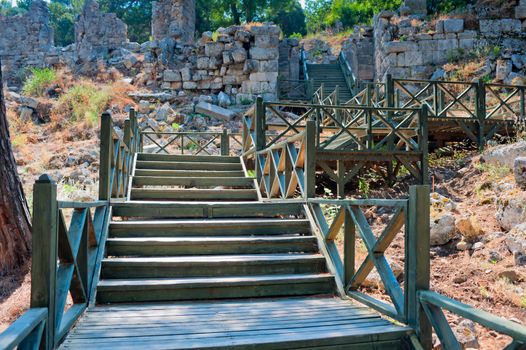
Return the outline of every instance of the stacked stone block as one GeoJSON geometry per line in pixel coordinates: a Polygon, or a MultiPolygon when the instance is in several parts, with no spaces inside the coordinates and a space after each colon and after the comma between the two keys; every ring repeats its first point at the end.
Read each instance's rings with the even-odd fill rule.
{"type": "Polygon", "coordinates": [[[299,80],[300,76],[300,53],[299,40],[297,39],[289,38],[281,41],[279,47],[279,76],[284,79],[291,80],[299,80]]]}
{"type": "Polygon", "coordinates": [[[172,38],[185,43],[192,43],[194,39],[196,22],[195,0],[161,0],[152,3],[152,36],[158,40],[165,38],[172,38]]]}
{"type": "Polygon", "coordinates": [[[362,80],[373,80],[375,75],[374,56],[374,49],[375,49],[373,37],[373,27],[355,27],[354,32],[348,40],[344,44],[342,48],[351,67],[357,79],[362,80]]]}

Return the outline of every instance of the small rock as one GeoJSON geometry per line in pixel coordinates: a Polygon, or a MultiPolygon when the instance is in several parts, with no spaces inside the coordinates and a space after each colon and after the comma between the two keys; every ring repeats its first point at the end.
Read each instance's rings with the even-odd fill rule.
{"type": "Polygon", "coordinates": [[[493,250],[489,252],[489,256],[488,261],[492,263],[494,263],[502,261],[503,259],[502,255],[498,252],[493,250]]]}
{"type": "Polygon", "coordinates": [[[454,332],[458,341],[462,346],[464,348],[479,348],[479,345],[476,333],[475,324],[472,320],[463,320],[454,328],[454,332]]]}
{"type": "Polygon", "coordinates": [[[479,239],[480,236],[484,235],[484,230],[480,226],[475,216],[471,216],[469,217],[460,218],[456,222],[456,226],[458,230],[463,237],[465,241],[469,242],[473,242],[479,239]]]}
{"type": "Polygon", "coordinates": [[[457,250],[464,251],[471,249],[472,245],[472,244],[465,241],[459,241],[456,246],[457,250]]]}
{"type": "Polygon", "coordinates": [[[218,95],[218,100],[219,106],[226,108],[227,107],[231,105],[231,100],[229,96],[225,93],[221,91],[218,95]]]}
{"type": "Polygon", "coordinates": [[[507,280],[511,283],[516,283],[524,281],[525,277],[521,274],[515,270],[505,270],[498,273],[498,278],[507,280]]]}
{"type": "Polygon", "coordinates": [[[514,172],[515,180],[517,184],[521,189],[526,190],[526,157],[519,157],[515,159],[514,164],[514,172]]]}
{"type": "Polygon", "coordinates": [[[439,194],[435,192],[430,194],[430,200],[432,207],[432,209],[441,212],[443,211],[450,212],[456,209],[457,205],[455,202],[448,198],[439,194]]]}
{"type": "Polygon", "coordinates": [[[446,73],[444,69],[440,68],[436,70],[431,77],[431,80],[437,80],[444,79],[446,75],[446,73]]]}
{"type": "Polygon", "coordinates": [[[138,112],[142,114],[148,114],[150,111],[150,102],[149,102],[145,100],[141,100],[139,103],[138,112]]]}
{"type": "Polygon", "coordinates": [[[168,102],[166,102],[166,103],[156,110],[155,115],[156,120],[161,121],[167,121],[170,116],[171,115],[175,113],[168,102]]]}
{"type": "Polygon", "coordinates": [[[438,218],[431,219],[430,226],[430,244],[433,246],[442,245],[446,244],[454,238],[456,232],[455,223],[455,219],[451,214],[446,214],[438,218]]]}
{"type": "Polygon", "coordinates": [[[480,250],[484,248],[484,243],[480,242],[477,242],[473,244],[472,248],[475,252],[476,251],[480,250]]]}

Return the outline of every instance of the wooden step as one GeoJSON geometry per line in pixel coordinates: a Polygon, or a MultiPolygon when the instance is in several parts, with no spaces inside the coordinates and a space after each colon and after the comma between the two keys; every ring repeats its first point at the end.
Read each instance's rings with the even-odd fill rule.
{"type": "Polygon", "coordinates": [[[279,203],[245,202],[166,202],[152,201],[148,202],[142,201],[134,202],[130,202],[113,204],[112,211],[114,217],[165,218],[236,218],[266,217],[270,218],[284,216],[304,216],[304,212],[302,203],[296,202],[279,203]]]}
{"type": "Polygon", "coordinates": [[[200,163],[204,162],[213,163],[240,163],[240,158],[233,156],[211,156],[189,155],[177,155],[159,154],[139,153],[137,156],[137,160],[144,161],[157,161],[180,162],[195,162],[200,163]]]}
{"type": "Polygon", "coordinates": [[[180,186],[203,187],[214,187],[218,186],[239,187],[253,187],[254,179],[246,177],[201,177],[203,178],[195,177],[164,177],[142,176],[133,176],[133,185],[138,186],[180,186]]]}
{"type": "Polygon", "coordinates": [[[219,177],[223,178],[228,177],[244,177],[245,175],[243,171],[223,171],[201,170],[154,170],[136,169],[135,176],[143,176],[166,177],[181,177],[186,178],[190,177],[194,178],[211,177],[219,177]]]}
{"type": "Polygon", "coordinates": [[[334,277],[329,274],[295,274],[291,275],[219,277],[209,278],[200,277],[196,278],[137,279],[101,280],[98,285],[97,298],[99,303],[155,301],[214,299],[242,298],[280,296],[328,294],[334,292],[334,277]]]}
{"type": "Polygon", "coordinates": [[[201,170],[224,171],[242,171],[242,165],[239,163],[219,163],[197,162],[183,162],[161,161],[136,161],[136,169],[148,169],[152,170],[156,169],[161,170],[201,170]]]}
{"type": "Polygon", "coordinates": [[[207,220],[193,220],[139,221],[114,221],[110,223],[110,237],[174,237],[203,236],[236,236],[271,235],[310,234],[310,225],[309,220],[305,219],[211,219],[207,220]]]}
{"type": "Polygon", "coordinates": [[[174,256],[236,254],[268,254],[272,253],[276,254],[283,253],[312,253],[318,251],[316,238],[312,236],[286,236],[254,237],[172,237],[130,238],[110,238],[107,242],[107,254],[110,256],[174,256]]]}
{"type": "Polygon", "coordinates": [[[132,188],[131,193],[131,200],[170,200],[203,201],[225,200],[254,201],[258,199],[256,190],[252,189],[156,189],[136,188],[132,188]]]}
{"type": "Polygon", "coordinates": [[[241,255],[220,255],[198,256],[168,257],[114,258],[104,259],[102,265],[102,279],[169,278],[240,276],[272,275],[283,274],[312,274],[323,272],[325,267],[325,258],[320,254],[245,254],[241,255]]]}

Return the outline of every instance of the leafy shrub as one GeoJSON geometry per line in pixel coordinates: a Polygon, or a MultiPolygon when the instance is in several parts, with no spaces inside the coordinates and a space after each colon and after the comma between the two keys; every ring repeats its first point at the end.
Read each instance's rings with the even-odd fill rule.
{"type": "Polygon", "coordinates": [[[27,95],[39,96],[43,96],[48,88],[55,82],[57,78],[57,74],[55,70],[47,68],[30,68],[31,75],[25,82],[23,88],[23,93],[27,95]]]}
{"type": "Polygon", "coordinates": [[[58,113],[63,116],[69,114],[70,114],[70,121],[86,121],[91,125],[95,125],[97,122],[99,117],[107,107],[111,99],[111,95],[107,88],[99,88],[90,82],[84,81],[70,88],[59,100],[59,105],[57,109],[58,113]]]}
{"type": "Polygon", "coordinates": [[[301,40],[303,37],[304,36],[300,33],[294,32],[296,33],[292,33],[289,37],[289,38],[294,39],[296,39],[301,40]]]}

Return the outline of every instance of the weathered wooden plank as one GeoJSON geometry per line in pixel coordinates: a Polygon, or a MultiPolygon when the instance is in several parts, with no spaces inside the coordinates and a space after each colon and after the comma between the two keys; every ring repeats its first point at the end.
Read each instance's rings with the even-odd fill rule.
{"type": "Polygon", "coordinates": [[[149,238],[113,238],[108,241],[107,246],[108,255],[115,256],[180,256],[195,255],[218,254],[232,254],[297,253],[302,252],[309,253],[317,251],[317,243],[315,237],[303,236],[290,236],[288,237],[213,237],[149,238]]]}
{"type": "Polygon", "coordinates": [[[103,261],[102,279],[151,278],[196,277],[246,276],[313,273],[323,272],[325,265],[325,260],[318,254],[281,254],[265,255],[255,255],[184,257],[130,258],[113,258],[103,261]]]}
{"type": "Polygon", "coordinates": [[[187,189],[183,190],[171,189],[159,189],[133,188],[131,191],[131,199],[134,200],[148,199],[175,200],[244,200],[248,201],[253,200],[258,200],[256,190],[250,189],[187,189]]]}
{"type": "Polygon", "coordinates": [[[195,155],[180,155],[160,154],[138,153],[136,158],[140,161],[159,161],[180,162],[184,162],[213,163],[212,166],[216,163],[240,163],[240,158],[236,156],[217,156],[195,155]]]}
{"type": "Polygon", "coordinates": [[[135,176],[175,177],[235,177],[244,177],[245,175],[243,171],[238,171],[234,170],[230,171],[226,170],[225,171],[203,170],[161,170],[149,169],[151,170],[143,169],[136,169],[135,176]]]}
{"type": "Polygon", "coordinates": [[[115,221],[110,224],[111,237],[156,237],[171,236],[175,237],[192,236],[204,236],[217,235],[222,236],[245,235],[249,234],[254,235],[300,234],[306,234],[310,233],[310,229],[308,220],[302,219],[292,219],[288,220],[280,219],[211,219],[207,220],[181,220],[159,221],[155,222],[151,221],[115,221]]]}
{"type": "Polygon", "coordinates": [[[181,162],[159,161],[141,161],[139,159],[136,163],[136,169],[161,170],[202,170],[225,171],[241,171],[242,167],[240,163],[217,163],[195,162],[181,162]]]}
{"type": "Polygon", "coordinates": [[[5,330],[4,332],[0,333],[0,349],[14,349],[20,344],[30,345],[26,340],[31,337],[32,333],[36,331],[32,340],[30,340],[33,347],[25,347],[28,349],[38,349],[42,334],[43,329],[38,326],[45,324],[47,316],[47,308],[32,308],[27,311],[5,330]]]}
{"type": "Polygon", "coordinates": [[[253,178],[243,177],[205,177],[201,178],[195,177],[165,177],[143,176],[133,176],[133,185],[138,186],[180,186],[203,187],[227,186],[230,187],[245,187],[250,188],[253,184],[253,178]]]}

